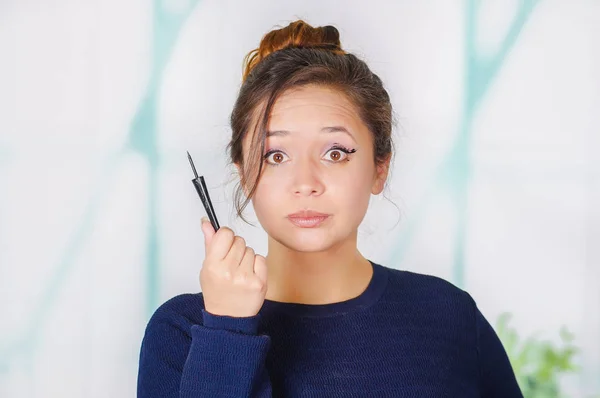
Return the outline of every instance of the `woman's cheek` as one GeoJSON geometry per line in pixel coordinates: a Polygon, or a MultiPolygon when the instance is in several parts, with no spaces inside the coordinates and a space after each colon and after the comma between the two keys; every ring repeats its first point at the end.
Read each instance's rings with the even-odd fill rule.
{"type": "Polygon", "coordinates": [[[263,176],[257,187],[253,200],[253,204],[258,217],[269,212],[269,210],[275,209],[274,205],[278,202],[279,195],[276,191],[278,185],[274,183],[267,177],[263,176]]]}

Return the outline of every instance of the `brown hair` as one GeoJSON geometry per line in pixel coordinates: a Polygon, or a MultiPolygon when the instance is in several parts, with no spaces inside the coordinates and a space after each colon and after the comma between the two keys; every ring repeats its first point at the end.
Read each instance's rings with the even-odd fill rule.
{"type": "Polygon", "coordinates": [[[243,81],[230,118],[232,136],[227,148],[232,163],[239,165],[242,171],[234,197],[237,215],[247,222],[242,214],[255,192],[263,167],[266,131],[272,107],[278,97],[290,88],[311,85],[327,86],[340,91],[354,104],[361,119],[372,134],[375,165],[383,164],[393,153],[392,128],[394,121],[390,98],[379,77],[370,70],[366,63],[341,48],[338,30],[334,26],[313,27],[301,19],[285,27],[271,31],[263,37],[258,48],[247,54],[244,61],[243,81]],[[253,139],[250,145],[250,159],[243,159],[242,141],[251,130],[253,139]],[[245,186],[250,193],[243,200],[245,186]]]}

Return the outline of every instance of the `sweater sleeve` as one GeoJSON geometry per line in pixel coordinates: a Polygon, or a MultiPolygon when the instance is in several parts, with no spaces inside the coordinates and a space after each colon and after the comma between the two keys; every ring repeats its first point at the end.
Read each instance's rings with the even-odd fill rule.
{"type": "Polygon", "coordinates": [[[260,315],[244,318],[237,318],[213,315],[202,309],[203,323],[190,325],[185,317],[160,307],[151,318],[147,326],[141,347],[139,365],[137,391],[138,398],[159,398],[242,397],[271,398],[271,385],[265,365],[266,356],[270,347],[270,336],[257,334],[260,315]]]}
{"type": "Polygon", "coordinates": [[[518,384],[508,356],[498,336],[492,327],[480,311],[476,309],[477,348],[478,352],[479,366],[480,386],[482,394],[481,398],[523,398],[523,395],[518,384]]]}

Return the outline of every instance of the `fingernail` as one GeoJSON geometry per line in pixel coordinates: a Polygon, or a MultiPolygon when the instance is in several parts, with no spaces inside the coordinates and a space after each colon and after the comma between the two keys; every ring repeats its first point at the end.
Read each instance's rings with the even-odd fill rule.
{"type": "Polygon", "coordinates": [[[210,220],[205,216],[204,215],[201,219],[201,221],[202,223],[207,222],[210,220]]]}

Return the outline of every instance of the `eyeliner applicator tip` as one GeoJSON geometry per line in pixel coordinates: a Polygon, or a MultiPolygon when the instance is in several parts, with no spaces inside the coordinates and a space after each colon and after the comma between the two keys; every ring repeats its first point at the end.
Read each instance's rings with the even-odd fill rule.
{"type": "Polygon", "coordinates": [[[198,179],[198,175],[192,159],[190,154],[188,150],[187,152],[188,158],[193,171],[196,179],[197,177],[198,179]]]}

